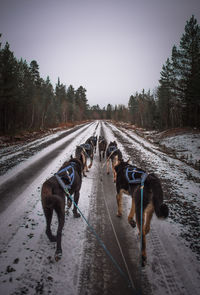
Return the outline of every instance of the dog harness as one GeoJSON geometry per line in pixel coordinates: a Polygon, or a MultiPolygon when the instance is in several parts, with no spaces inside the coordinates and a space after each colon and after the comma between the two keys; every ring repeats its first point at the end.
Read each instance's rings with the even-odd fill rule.
{"type": "Polygon", "coordinates": [[[69,165],[56,173],[56,175],[58,175],[62,180],[65,184],[67,188],[67,189],[71,189],[71,185],[72,186],[74,181],[75,175],[74,165],[76,165],[76,163],[75,162],[71,162],[70,165],[69,165]]]}
{"type": "Polygon", "coordinates": [[[119,149],[115,146],[109,146],[108,149],[108,154],[113,153],[117,150],[119,149]]]}
{"type": "Polygon", "coordinates": [[[88,158],[91,158],[92,155],[91,154],[93,149],[91,144],[87,143],[83,144],[81,144],[80,147],[81,147],[88,158]]]}
{"type": "Polygon", "coordinates": [[[146,172],[139,170],[138,169],[138,168],[132,166],[128,166],[126,169],[126,178],[129,184],[140,184],[138,183],[144,184],[145,181],[148,175],[146,172]]]}
{"type": "Polygon", "coordinates": [[[93,137],[90,137],[90,140],[94,143],[96,143],[97,140],[95,136],[91,136],[93,137]]]}
{"type": "Polygon", "coordinates": [[[91,145],[87,143],[79,145],[86,150],[89,151],[91,150],[91,145]]]}

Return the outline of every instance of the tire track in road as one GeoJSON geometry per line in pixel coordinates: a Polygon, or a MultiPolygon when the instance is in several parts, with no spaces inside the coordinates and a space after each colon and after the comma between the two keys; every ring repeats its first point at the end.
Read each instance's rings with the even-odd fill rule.
{"type": "Polygon", "coordinates": [[[188,292],[185,288],[181,279],[179,276],[178,272],[176,270],[176,266],[172,265],[169,255],[168,255],[163,247],[163,246],[157,233],[155,228],[151,227],[151,230],[150,235],[148,238],[148,252],[152,251],[154,256],[153,260],[151,261],[152,267],[152,272],[154,273],[158,273],[160,274],[160,278],[157,282],[157,287],[159,286],[160,289],[164,288],[166,294],[175,295],[186,295],[189,293],[188,292]]]}
{"type": "MultiPolygon", "coordinates": [[[[105,244],[106,247],[119,266],[126,276],[132,279],[135,290],[129,287],[126,279],[121,275],[119,271],[91,233],[87,232],[87,237],[84,248],[85,254],[82,263],[82,269],[80,279],[79,295],[84,295],[88,294],[95,295],[103,294],[108,295],[112,294],[119,295],[123,294],[130,295],[138,294],[151,295],[151,288],[146,275],[142,274],[143,281],[141,287],[141,272],[139,264],[139,260],[138,241],[133,229],[127,223],[127,219],[120,219],[116,217],[116,213],[117,209],[116,204],[116,190],[113,181],[112,175],[107,175],[104,163],[100,163],[99,159],[95,162],[96,168],[96,172],[94,176],[96,179],[93,184],[94,185],[92,198],[90,199],[89,221],[105,244]]],[[[106,136],[106,129],[101,125],[100,130],[100,134],[106,136]]]]}
{"type": "MultiPolygon", "coordinates": [[[[90,231],[88,231],[86,235],[86,241],[84,247],[84,257],[82,263],[82,269],[79,282],[79,294],[82,295],[90,294],[88,295],[96,295],[103,294],[108,295],[112,294],[119,295],[123,294],[130,295],[136,294],[136,291],[130,288],[125,278],[121,275],[116,267],[90,231]]],[[[127,275],[123,260],[116,241],[106,208],[104,200],[104,195],[109,203],[108,205],[112,215],[113,215],[112,205],[115,204],[115,195],[111,175],[106,181],[106,176],[102,174],[100,166],[97,162],[96,165],[96,175],[99,175],[96,179],[96,185],[94,181],[93,193],[90,201],[89,222],[104,243],[106,247],[121,269],[127,275]],[[107,190],[104,189],[107,184],[107,190]]],[[[116,233],[119,238],[120,224],[116,225],[117,218],[113,222],[118,229],[116,233]]],[[[123,230],[119,241],[122,242],[122,235],[123,237],[124,249],[126,243],[125,242],[124,237],[125,232],[123,230]]],[[[138,287],[139,283],[137,282],[136,286],[138,287]]]]}

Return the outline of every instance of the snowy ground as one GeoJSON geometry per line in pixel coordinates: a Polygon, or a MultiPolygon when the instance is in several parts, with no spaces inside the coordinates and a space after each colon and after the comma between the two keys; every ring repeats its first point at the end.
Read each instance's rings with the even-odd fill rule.
{"type": "Polygon", "coordinates": [[[197,165],[200,172],[200,134],[181,134],[183,135],[171,136],[170,136],[162,140],[161,140],[160,144],[166,146],[166,147],[171,149],[179,159],[185,160],[186,162],[190,164],[197,165]]]}
{"type": "MultiPolygon", "coordinates": [[[[118,128],[111,124],[95,122],[87,126],[84,125],[61,139],[51,144],[48,136],[49,145],[45,148],[33,153],[31,157],[24,160],[16,161],[17,165],[0,175],[0,192],[7,183],[13,183],[22,170],[40,161],[41,171],[35,174],[31,181],[25,180],[17,191],[17,196],[0,214],[0,294],[57,294],[78,295],[81,290],[80,286],[81,282],[80,277],[84,267],[85,247],[89,245],[86,239],[88,233],[87,226],[83,219],[74,219],[71,210],[67,216],[63,235],[63,258],[57,264],[54,260],[55,245],[48,241],[45,234],[45,222],[41,206],[40,195],[40,189],[44,180],[56,172],[67,157],[74,153],[75,147],[94,133],[98,135],[103,131],[108,141],[116,140],[125,159],[131,158],[133,163],[149,172],[154,171],[162,180],[165,198],[170,210],[170,215],[168,219],[160,222],[157,218],[153,217],[151,230],[147,240],[147,247],[148,263],[143,273],[151,285],[151,292],[145,294],[163,295],[171,294],[175,295],[198,294],[200,286],[200,250],[199,239],[200,229],[199,225],[200,209],[199,195],[200,187],[200,176],[199,171],[186,164],[187,157],[180,160],[173,156],[160,150],[159,146],[138,135],[133,131],[122,128],[118,128]],[[56,157],[49,163],[42,166],[42,159],[58,147],[63,147],[56,157]]],[[[86,218],[90,215],[91,200],[95,204],[96,193],[98,193],[99,167],[98,154],[96,154],[94,163],[86,179],[84,178],[81,190],[80,207],[86,218]]],[[[199,138],[195,133],[192,138],[185,134],[177,146],[179,152],[187,151],[192,154],[193,160],[199,160],[199,138]],[[192,151],[188,150],[192,145],[192,151]]],[[[29,151],[29,146],[8,150],[1,150],[1,164],[9,167],[9,158],[14,162],[22,149],[29,151]]],[[[176,146],[172,146],[176,141],[178,137],[163,139],[162,143],[176,150],[176,146]]],[[[97,294],[108,294],[105,289],[100,293],[92,289],[92,282],[90,282],[90,292],[86,290],[84,294],[92,295],[97,294]]],[[[130,200],[127,196],[124,200],[126,216],[130,207],[130,200]]],[[[131,251],[132,247],[130,241],[128,253],[130,261],[135,259],[135,253],[131,251]]],[[[126,227],[128,239],[132,234],[132,228],[126,227]]],[[[86,263],[91,267],[95,262],[87,258],[86,263]]],[[[31,145],[36,147],[41,141],[31,142],[31,145]]],[[[110,183],[110,191],[114,192],[114,184],[110,183]]],[[[97,224],[102,221],[103,216],[98,216],[97,224]]],[[[56,218],[54,217],[54,231],[56,228],[56,218]]],[[[127,224],[125,217],[121,223],[127,224]]],[[[104,259],[102,257],[102,272],[104,259]]],[[[136,229],[134,233],[137,238],[136,229]]],[[[109,244],[110,240],[104,242],[109,244]]],[[[12,191],[15,192],[15,185],[12,191]]],[[[188,160],[192,159],[189,155],[188,160]]]]}
{"type": "Polygon", "coordinates": [[[174,157],[179,159],[184,162],[194,167],[198,170],[200,171],[200,132],[194,129],[186,130],[184,131],[180,129],[178,130],[173,130],[173,129],[166,132],[158,132],[152,131],[154,132],[148,131],[144,132],[145,138],[151,139],[150,140],[154,143],[158,143],[160,148],[164,150],[166,153],[170,154],[174,157]]]}

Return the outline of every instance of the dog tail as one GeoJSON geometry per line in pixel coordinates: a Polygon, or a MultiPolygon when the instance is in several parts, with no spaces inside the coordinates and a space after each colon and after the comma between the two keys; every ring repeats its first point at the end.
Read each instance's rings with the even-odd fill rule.
{"type": "Polygon", "coordinates": [[[155,212],[157,217],[160,218],[167,218],[169,213],[169,210],[167,205],[163,203],[163,192],[160,180],[159,179],[154,173],[150,173],[147,178],[146,181],[149,182],[151,188],[153,193],[153,203],[155,212]]]}

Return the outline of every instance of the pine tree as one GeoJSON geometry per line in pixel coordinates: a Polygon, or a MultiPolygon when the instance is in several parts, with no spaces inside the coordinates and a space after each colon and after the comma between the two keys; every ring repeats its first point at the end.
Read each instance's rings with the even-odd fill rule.
{"type": "Polygon", "coordinates": [[[129,99],[128,106],[130,114],[131,122],[134,124],[136,124],[136,119],[138,111],[138,102],[137,104],[136,96],[131,95],[129,99]]]}
{"type": "Polygon", "coordinates": [[[50,83],[50,79],[48,75],[46,81],[43,82],[42,87],[42,99],[40,107],[41,107],[41,124],[40,128],[42,129],[46,127],[53,126],[56,119],[54,112],[53,114],[53,110],[54,104],[53,106],[54,101],[54,97],[53,88],[52,84],[50,83]]]}
{"type": "Polygon", "coordinates": [[[7,133],[11,134],[11,135],[15,133],[16,124],[16,110],[18,106],[17,103],[18,96],[17,86],[18,80],[17,61],[14,56],[13,52],[10,51],[10,47],[8,43],[6,43],[4,48],[1,51],[1,56],[0,81],[1,85],[0,100],[0,111],[1,115],[0,124],[0,129],[2,133],[7,133]]]}
{"type": "Polygon", "coordinates": [[[196,20],[193,15],[187,23],[185,27],[185,32],[182,37],[180,43],[180,70],[181,78],[179,81],[179,85],[182,92],[182,99],[184,106],[184,125],[195,126],[199,125],[200,121],[199,117],[200,105],[200,28],[196,20]]]}
{"type": "Polygon", "coordinates": [[[70,85],[67,90],[67,96],[68,112],[68,118],[70,122],[73,122],[74,120],[75,104],[75,90],[73,86],[71,85],[70,85]]]}
{"type": "Polygon", "coordinates": [[[181,127],[182,125],[182,114],[183,110],[182,99],[182,92],[179,86],[180,81],[181,77],[180,68],[181,68],[180,63],[180,53],[176,46],[174,45],[172,49],[171,62],[171,81],[170,85],[171,93],[170,117],[170,123],[171,127],[181,127]]]}
{"type": "Polygon", "coordinates": [[[83,120],[87,119],[88,115],[88,110],[89,108],[87,103],[86,90],[84,87],[80,86],[76,91],[75,98],[75,103],[74,116],[79,120],[83,120]]]}
{"type": "Polygon", "coordinates": [[[164,129],[167,128],[171,127],[170,120],[170,112],[172,97],[171,87],[172,83],[172,66],[169,58],[168,58],[165,64],[166,65],[163,65],[161,73],[161,77],[159,81],[160,85],[158,88],[158,107],[160,122],[159,126],[164,129]]]}
{"type": "Polygon", "coordinates": [[[108,104],[106,110],[106,119],[110,120],[111,118],[112,120],[112,114],[113,106],[110,104],[108,104]]]}
{"type": "Polygon", "coordinates": [[[55,100],[56,112],[58,120],[58,124],[65,123],[67,123],[69,119],[69,110],[67,98],[66,86],[64,84],[60,83],[60,79],[58,77],[58,83],[56,84],[55,97],[56,95],[55,100]]]}
{"type": "Polygon", "coordinates": [[[30,80],[29,82],[31,94],[31,104],[32,102],[31,111],[31,122],[29,128],[30,129],[38,129],[40,126],[40,113],[39,106],[41,102],[40,100],[41,98],[41,88],[42,80],[40,77],[39,71],[39,67],[38,63],[34,60],[32,61],[31,62],[29,67],[30,75],[30,80]]]}

